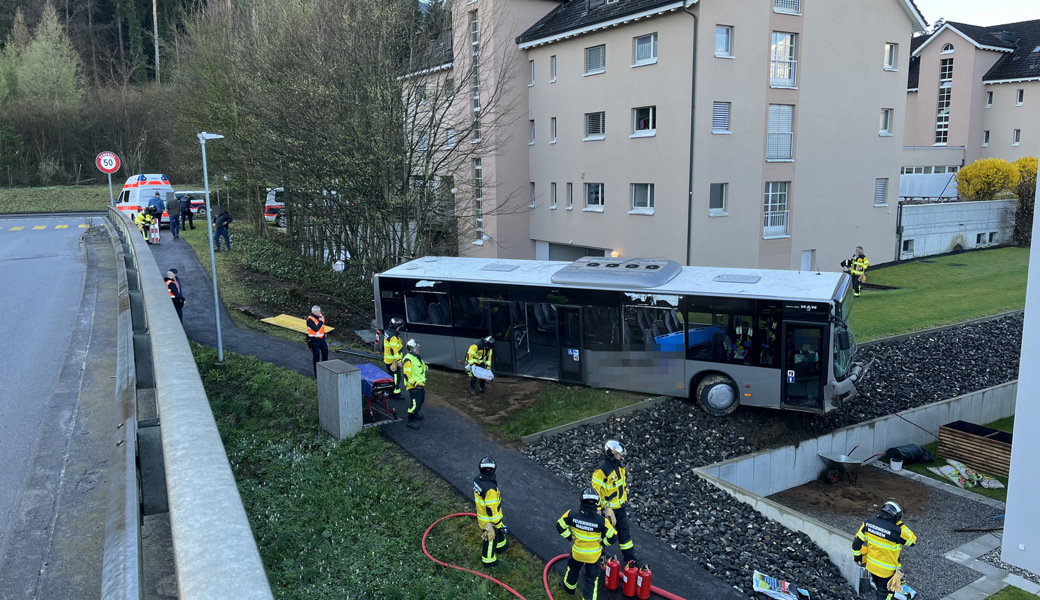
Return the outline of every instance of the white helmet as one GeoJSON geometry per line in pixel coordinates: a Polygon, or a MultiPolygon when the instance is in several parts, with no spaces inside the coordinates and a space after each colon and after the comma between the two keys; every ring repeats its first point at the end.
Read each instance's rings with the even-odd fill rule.
{"type": "Polygon", "coordinates": [[[420,345],[419,344],[415,339],[409,339],[406,344],[407,348],[412,349],[418,349],[420,345]]]}
{"type": "Polygon", "coordinates": [[[616,440],[608,440],[604,445],[604,449],[605,453],[608,458],[613,458],[615,453],[623,456],[625,452],[624,448],[620,442],[616,440]]]}

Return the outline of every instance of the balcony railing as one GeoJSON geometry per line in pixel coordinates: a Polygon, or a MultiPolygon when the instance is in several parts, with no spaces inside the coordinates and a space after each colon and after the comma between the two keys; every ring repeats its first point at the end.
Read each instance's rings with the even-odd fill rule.
{"type": "Polygon", "coordinates": [[[791,60],[773,59],[771,62],[771,70],[770,85],[776,87],[796,87],[797,81],[797,60],[791,60]]]}
{"type": "Polygon", "coordinates": [[[800,8],[801,0],[774,0],[774,9],[776,13],[796,14],[800,14],[801,12],[800,8]]]}
{"type": "Polygon", "coordinates": [[[789,235],[789,210],[781,211],[765,211],[764,216],[763,237],[768,238],[781,237],[789,235]]]}
{"type": "Polygon", "coordinates": [[[778,160],[791,159],[793,155],[793,132],[770,132],[767,136],[767,160],[778,160]]]}

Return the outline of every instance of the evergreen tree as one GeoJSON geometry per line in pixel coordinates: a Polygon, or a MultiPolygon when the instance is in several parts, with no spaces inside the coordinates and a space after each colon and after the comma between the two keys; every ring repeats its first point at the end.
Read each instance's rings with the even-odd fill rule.
{"type": "Polygon", "coordinates": [[[64,28],[59,22],[53,6],[48,0],[31,42],[21,55],[21,59],[15,70],[17,79],[17,98],[27,104],[58,109],[78,108],[85,97],[79,56],[73,48],[64,28]]]}

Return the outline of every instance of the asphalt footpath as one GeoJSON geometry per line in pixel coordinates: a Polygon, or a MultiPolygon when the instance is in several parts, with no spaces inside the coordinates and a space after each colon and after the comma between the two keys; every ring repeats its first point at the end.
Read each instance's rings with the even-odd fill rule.
{"type": "MultiPolygon", "coordinates": [[[[581,490],[591,482],[568,482],[532,461],[517,450],[502,443],[465,416],[447,407],[426,405],[422,430],[407,429],[404,419],[382,426],[382,433],[452,485],[467,499],[472,498],[472,483],[482,456],[491,455],[498,464],[498,482],[502,493],[504,518],[511,530],[510,535],[545,561],[569,551],[569,542],[556,534],[555,523],[566,510],[579,508],[581,490]]],[[[654,586],[686,598],[741,599],[746,597],[724,582],[709,574],[690,558],[633,524],[632,532],[639,563],[651,565],[654,586]]],[[[189,339],[211,347],[216,345],[213,309],[212,282],[186,241],[173,239],[167,230],[162,230],[162,244],[150,246],[162,274],[171,267],[177,269],[187,301],[184,310],[184,328],[189,339]]],[[[221,325],[224,350],[253,355],[261,360],[311,376],[313,372],[310,351],[302,340],[297,343],[237,329],[221,303],[221,325]]],[[[360,359],[333,352],[331,357],[355,363],[360,359]]],[[[620,550],[615,546],[606,552],[620,556],[620,550]]],[[[555,564],[561,573],[566,561],[555,564]]],[[[594,465],[589,464],[590,479],[594,465]]]]}

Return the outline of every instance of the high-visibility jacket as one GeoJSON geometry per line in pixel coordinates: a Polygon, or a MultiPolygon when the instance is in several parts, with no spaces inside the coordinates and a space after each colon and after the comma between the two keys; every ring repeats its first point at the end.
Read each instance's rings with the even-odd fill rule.
{"type": "Polygon", "coordinates": [[[602,547],[614,544],[617,540],[617,534],[615,528],[602,516],[590,510],[579,509],[576,515],[572,515],[573,511],[569,510],[563,514],[556,524],[556,528],[562,537],[572,540],[571,556],[577,561],[587,564],[595,564],[599,559],[602,552],[602,547]]]}
{"type": "Polygon", "coordinates": [[[325,327],[325,320],[323,316],[319,317],[312,314],[306,318],[307,332],[308,338],[322,339],[326,336],[325,327]]]}
{"type": "Polygon", "coordinates": [[[427,366],[418,355],[410,353],[404,357],[403,366],[403,372],[407,389],[411,390],[416,388],[425,386],[427,366]]]}
{"type": "Polygon", "coordinates": [[[853,257],[850,268],[852,275],[857,277],[863,274],[870,264],[869,259],[864,255],[858,254],[853,257]]]}
{"type": "Polygon", "coordinates": [[[384,333],[383,345],[384,351],[384,363],[389,365],[402,359],[402,353],[403,343],[396,330],[386,330],[384,333]]]}
{"type": "Polygon", "coordinates": [[[854,538],[852,546],[853,556],[861,558],[866,569],[880,578],[890,577],[901,565],[899,558],[903,546],[910,546],[916,543],[917,537],[902,521],[896,522],[876,517],[864,522],[854,538]]]}
{"type": "Polygon", "coordinates": [[[478,341],[470,346],[467,355],[467,365],[473,366],[474,365],[481,366],[490,369],[492,365],[492,349],[488,348],[482,348],[478,341]]]}
{"type": "Polygon", "coordinates": [[[142,211],[135,218],[135,224],[144,226],[146,228],[150,227],[150,225],[153,219],[151,215],[146,213],[142,211]]]}
{"type": "Polygon", "coordinates": [[[498,528],[502,528],[503,514],[501,508],[501,494],[494,474],[482,474],[474,479],[473,486],[478,524],[481,529],[489,523],[498,528]]]}
{"type": "Polygon", "coordinates": [[[622,507],[627,500],[627,493],[626,470],[622,464],[605,458],[595,470],[592,477],[592,486],[600,497],[600,508],[607,508],[616,509],[622,507]]]}

